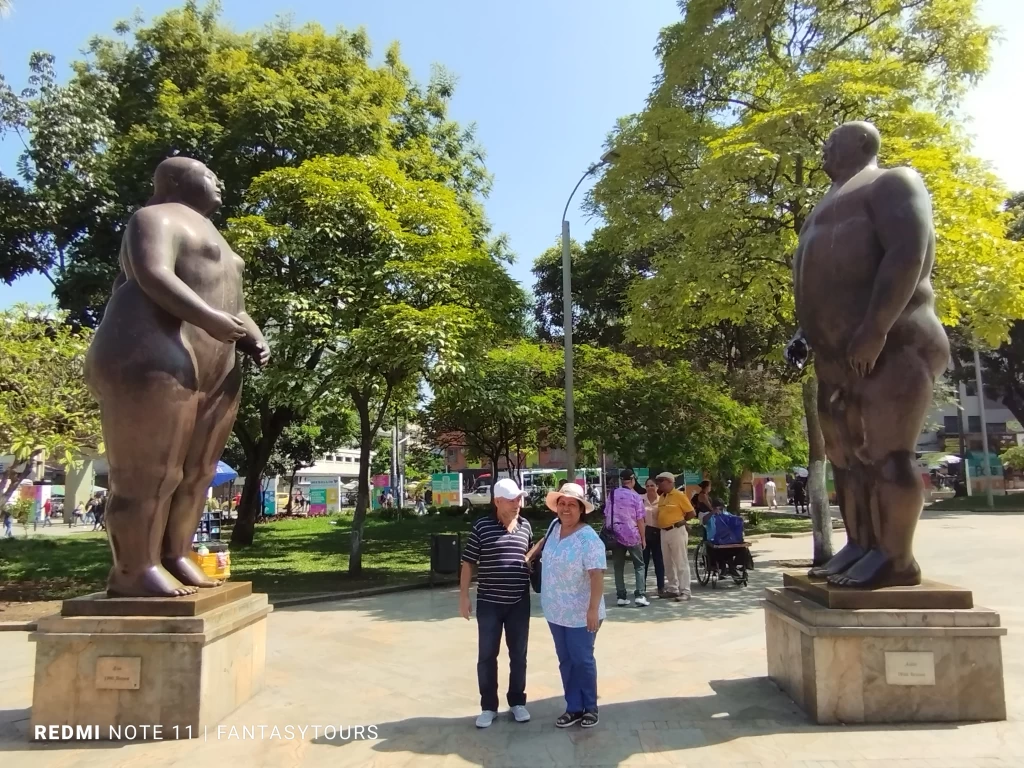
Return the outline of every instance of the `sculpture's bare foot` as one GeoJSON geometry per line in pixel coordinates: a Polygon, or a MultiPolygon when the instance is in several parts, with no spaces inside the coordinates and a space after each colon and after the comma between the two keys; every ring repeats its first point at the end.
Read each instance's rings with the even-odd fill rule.
{"type": "Polygon", "coordinates": [[[198,591],[194,586],[185,586],[161,566],[151,566],[140,572],[126,573],[112,569],[108,578],[107,593],[109,597],[175,597],[194,594],[198,591]]]}
{"type": "Polygon", "coordinates": [[[846,545],[825,564],[811,568],[807,575],[812,578],[824,578],[843,573],[858,561],[866,554],[866,550],[858,544],[849,540],[846,545]]]}
{"type": "Polygon", "coordinates": [[[828,579],[829,583],[837,586],[855,588],[876,588],[896,586],[915,586],[921,583],[921,571],[916,561],[912,561],[908,567],[897,570],[888,556],[879,549],[872,549],[844,573],[831,575],[828,579]]]}
{"type": "Polygon", "coordinates": [[[175,558],[163,558],[162,563],[166,570],[184,584],[199,588],[210,588],[217,587],[223,584],[223,580],[213,579],[207,576],[197,564],[187,557],[179,557],[175,558]]]}

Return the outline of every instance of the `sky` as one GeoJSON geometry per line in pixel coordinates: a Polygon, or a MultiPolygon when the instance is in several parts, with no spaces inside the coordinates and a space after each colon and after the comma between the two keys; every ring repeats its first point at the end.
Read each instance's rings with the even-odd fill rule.
{"type": "MultiPolygon", "coordinates": [[[[478,0],[223,0],[224,19],[239,31],[259,27],[283,13],[300,22],[317,21],[326,27],[366,27],[378,58],[393,39],[401,43],[403,58],[420,80],[428,79],[432,63],[440,63],[459,77],[451,113],[460,122],[475,123],[495,184],[485,206],[495,232],[507,233],[518,260],[511,272],[528,288],[532,285],[530,266],[537,255],[557,242],[564,203],[583,171],[602,154],[604,143],[617,118],[642,109],[658,67],[653,51],[660,28],[680,19],[675,0],[557,0],[523,0],[492,4],[478,0]]],[[[1024,0],[981,0],[982,20],[1001,27],[1002,41],[995,46],[990,73],[966,101],[965,112],[977,155],[988,162],[1011,190],[1024,190],[1024,158],[1013,135],[1024,125],[1024,106],[1016,95],[1024,65],[1024,0]]],[[[18,91],[25,83],[28,56],[36,49],[54,54],[63,73],[94,34],[109,34],[114,23],[140,10],[147,20],[181,2],[171,0],[14,0],[14,12],[0,23],[0,70],[18,91]]],[[[0,283],[0,309],[20,301],[49,302],[49,282],[34,275],[9,286],[0,283]]],[[[587,185],[575,197],[568,216],[574,238],[585,240],[596,223],[579,210],[587,185]]],[[[0,169],[12,174],[19,147],[9,139],[0,144],[0,169]]]]}

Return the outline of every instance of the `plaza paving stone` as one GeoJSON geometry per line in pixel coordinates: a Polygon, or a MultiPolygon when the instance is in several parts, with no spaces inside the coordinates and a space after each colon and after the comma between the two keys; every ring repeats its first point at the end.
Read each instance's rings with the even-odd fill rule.
{"type": "MultiPolygon", "coordinates": [[[[956,514],[926,516],[919,527],[917,554],[928,577],[974,589],[976,603],[997,610],[1011,633],[1002,641],[1009,717],[1004,723],[895,726],[814,726],[766,677],[761,588],[781,584],[781,568],[769,562],[808,557],[809,538],[758,540],[753,549],[759,565],[748,588],[699,589],[687,605],[655,601],[648,609],[610,609],[597,641],[601,724],[591,731],[554,729],[552,722],[564,710],[552,642],[535,595],[527,680],[531,723],[515,724],[505,710],[490,729],[479,731],[472,724],[479,707],[475,676],[476,627],[457,616],[457,592],[450,588],[279,609],[268,618],[267,688],[223,722],[223,729],[190,741],[137,743],[29,744],[26,736],[31,701],[33,648],[23,633],[0,633],[0,764],[6,768],[84,768],[101,767],[192,768],[211,765],[262,766],[601,766],[676,765],[715,768],[1005,768],[1024,766],[1024,618],[1019,551],[1024,531],[1024,514],[956,514]],[[351,726],[375,724],[378,740],[349,740],[313,733],[313,726],[351,726]],[[270,728],[309,726],[303,737],[274,739],[270,728]],[[243,727],[266,726],[264,738],[243,738],[243,727]]],[[[615,603],[610,574],[606,599],[615,603]]]]}

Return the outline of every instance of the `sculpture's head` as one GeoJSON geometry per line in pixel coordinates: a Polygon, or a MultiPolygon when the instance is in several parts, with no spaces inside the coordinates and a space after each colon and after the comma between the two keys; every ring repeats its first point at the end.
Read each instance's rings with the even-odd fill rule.
{"type": "Polygon", "coordinates": [[[222,203],[221,182],[213,172],[200,161],[180,156],[166,159],[159,164],[154,175],[154,199],[150,202],[180,202],[206,215],[213,213],[222,203]]]}
{"type": "Polygon", "coordinates": [[[873,124],[862,121],[854,121],[842,124],[831,133],[823,148],[823,168],[828,176],[834,180],[841,177],[849,177],[870,165],[877,163],[877,157],[881,143],[881,136],[873,124]]]}

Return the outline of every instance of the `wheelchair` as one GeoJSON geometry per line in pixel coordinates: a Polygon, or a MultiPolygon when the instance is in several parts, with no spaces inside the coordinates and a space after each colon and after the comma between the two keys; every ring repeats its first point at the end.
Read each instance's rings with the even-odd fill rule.
{"type": "Polygon", "coordinates": [[[753,569],[753,562],[749,550],[749,542],[744,542],[729,544],[715,544],[708,540],[706,527],[702,524],[697,526],[700,530],[701,538],[694,552],[694,569],[697,580],[703,587],[709,584],[716,589],[718,581],[727,578],[731,578],[736,586],[748,586],[748,571],[753,569]]]}

